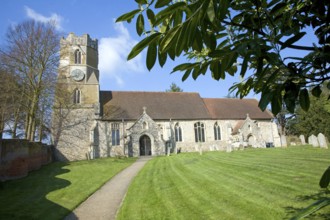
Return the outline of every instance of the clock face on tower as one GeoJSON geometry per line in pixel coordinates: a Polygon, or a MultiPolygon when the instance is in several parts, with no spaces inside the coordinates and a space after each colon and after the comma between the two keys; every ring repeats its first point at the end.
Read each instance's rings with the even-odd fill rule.
{"type": "Polygon", "coordinates": [[[72,78],[76,81],[80,81],[84,79],[85,75],[85,74],[82,70],[78,69],[76,69],[70,72],[72,73],[70,74],[72,78]]]}

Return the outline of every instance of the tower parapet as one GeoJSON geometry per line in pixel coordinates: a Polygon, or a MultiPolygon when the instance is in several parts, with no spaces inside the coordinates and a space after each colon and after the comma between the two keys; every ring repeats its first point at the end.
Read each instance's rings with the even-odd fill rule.
{"type": "Polygon", "coordinates": [[[73,33],[70,33],[67,38],[64,38],[64,36],[61,40],[61,43],[69,43],[70,45],[83,46],[87,46],[92,48],[96,50],[98,50],[98,41],[97,39],[93,39],[87,34],[85,34],[81,36],[77,36],[73,33]]]}

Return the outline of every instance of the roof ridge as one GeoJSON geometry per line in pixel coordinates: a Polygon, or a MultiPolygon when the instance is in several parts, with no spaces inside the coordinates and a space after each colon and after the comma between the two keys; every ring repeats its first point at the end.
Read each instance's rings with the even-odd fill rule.
{"type": "Polygon", "coordinates": [[[243,99],[237,98],[202,98],[205,99],[210,99],[225,100],[240,100],[238,101],[243,100],[254,100],[259,101],[257,99],[253,98],[241,98],[243,99]]]}
{"type": "Polygon", "coordinates": [[[100,90],[100,92],[113,92],[128,93],[162,93],[171,94],[175,93],[184,94],[196,94],[200,95],[199,92],[174,92],[158,91],[141,91],[133,90],[135,91],[124,90],[126,91],[120,90],[100,90]]]}

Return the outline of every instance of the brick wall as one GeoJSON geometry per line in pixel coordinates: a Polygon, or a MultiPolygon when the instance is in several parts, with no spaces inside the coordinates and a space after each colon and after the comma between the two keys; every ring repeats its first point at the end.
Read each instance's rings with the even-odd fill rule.
{"type": "Polygon", "coordinates": [[[12,139],[4,139],[0,145],[0,181],[15,179],[27,176],[29,171],[36,170],[40,168],[43,165],[50,163],[52,160],[52,155],[50,146],[45,145],[41,143],[35,142],[30,142],[26,140],[12,139]]]}

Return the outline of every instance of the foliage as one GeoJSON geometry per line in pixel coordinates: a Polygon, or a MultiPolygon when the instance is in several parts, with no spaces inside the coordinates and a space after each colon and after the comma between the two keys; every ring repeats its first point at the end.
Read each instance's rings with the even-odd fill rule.
{"type": "Polygon", "coordinates": [[[6,34],[7,43],[4,47],[0,49],[1,63],[5,72],[12,75],[15,80],[15,85],[5,93],[9,98],[13,93],[17,94],[15,101],[16,104],[11,116],[11,121],[13,137],[17,137],[17,130],[20,125],[24,133],[26,139],[33,141],[36,137],[37,131],[40,142],[44,134],[49,131],[49,121],[51,108],[54,96],[55,85],[59,60],[59,35],[52,23],[44,24],[30,20],[18,24],[9,28],[6,34]]]}
{"type": "Polygon", "coordinates": [[[182,78],[183,82],[190,76],[195,79],[204,74],[209,70],[215,80],[224,80],[227,74],[233,75],[239,71],[239,75],[245,79],[241,82],[233,85],[232,90],[236,91],[239,97],[244,98],[251,90],[262,95],[258,106],[264,111],[270,103],[274,115],[280,112],[283,102],[290,113],[294,112],[297,99],[301,107],[306,111],[309,107],[309,97],[308,89],[312,87],[312,95],[318,97],[321,93],[320,84],[330,78],[330,31],[329,27],[330,19],[330,1],[316,0],[257,0],[253,1],[245,0],[137,0],[138,8],[117,18],[117,22],[125,21],[130,22],[137,16],[136,23],[136,33],[146,36],[132,49],[127,59],[132,59],[147,47],[146,65],[149,70],[153,67],[158,57],[158,61],[161,67],[165,64],[168,57],[173,60],[185,53],[190,57],[196,57],[195,62],[182,63],[174,68],[173,72],[180,71],[184,73],[182,78]],[[250,75],[248,69],[253,71],[250,75]],[[318,39],[313,41],[314,36],[318,39]]]}
{"type": "Polygon", "coordinates": [[[173,82],[170,86],[170,89],[166,90],[166,92],[183,92],[183,90],[178,86],[174,83],[173,82]]]}
{"type": "Polygon", "coordinates": [[[297,107],[294,117],[288,121],[287,126],[287,130],[289,134],[298,135],[303,134],[306,138],[313,134],[317,135],[322,132],[330,141],[330,126],[329,128],[330,120],[330,104],[328,100],[329,91],[324,90],[322,95],[320,95],[320,98],[311,97],[310,102],[310,108],[308,112],[304,111],[301,107],[297,107]]]}
{"type": "MultiPolygon", "coordinates": [[[[131,184],[121,208],[117,215],[118,219],[288,219],[294,215],[303,208],[325,196],[324,192],[319,190],[317,183],[325,165],[327,167],[330,150],[308,147],[297,146],[286,148],[253,149],[228,153],[224,152],[203,152],[202,156],[197,153],[183,153],[166,157],[158,157],[148,162],[131,184]]],[[[313,215],[325,219],[329,218],[330,207],[326,207],[313,215]]]]}
{"type": "Polygon", "coordinates": [[[90,161],[82,161],[66,163],[57,162],[44,166],[39,170],[31,173],[26,177],[22,179],[4,182],[0,191],[0,219],[63,219],[67,215],[82,202],[86,200],[89,196],[102,186],[102,185],[119,172],[133,163],[137,159],[133,158],[118,159],[116,158],[107,158],[105,159],[98,159],[90,161]]]}

